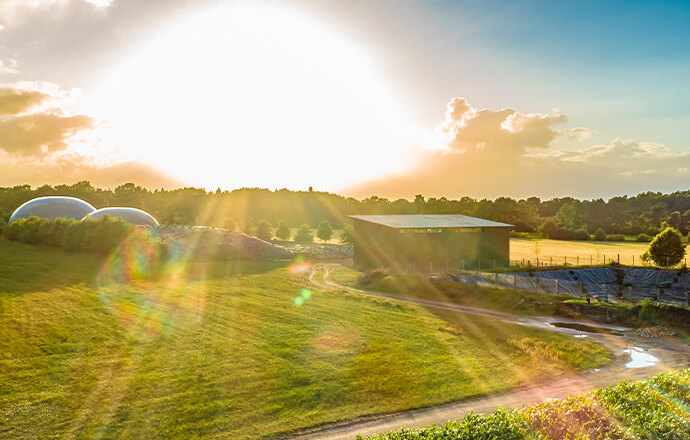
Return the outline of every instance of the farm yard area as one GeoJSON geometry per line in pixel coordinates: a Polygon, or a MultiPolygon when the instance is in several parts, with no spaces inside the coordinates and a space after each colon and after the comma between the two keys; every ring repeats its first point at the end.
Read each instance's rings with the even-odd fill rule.
{"type": "Polygon", "coordinates": [[[610,363],[611,350],[588,340],[475,315],[446,319],[419,305],[344,293],[341,288],[319,287],[310,283],[308,265],[265,261],[198,263],[177,260],[155,270],[147,269],[146,260],[123,251],[104,257],[0,240],[0,436],[6,438],[40,438],[51,436],[126,438],[207,438],[221,435],[239,439],[272,436],[325,423],[464,400],[541,382],[610,363]]]}
{"type": "Polygon", "coordinates": [[[622,242],[598,241],[574,241],[543,239],[521,238],[511,237],[510,242],[510,253],[511,265],[517,264],[523,266],[529,264],[533,266],[542,265],[561,266],[565,264],[570,265],[596,265],[607,264],[612,261],[625,265],[643,265],[640,256],[649,248],[649,243],[628,241],[622,242]]]}

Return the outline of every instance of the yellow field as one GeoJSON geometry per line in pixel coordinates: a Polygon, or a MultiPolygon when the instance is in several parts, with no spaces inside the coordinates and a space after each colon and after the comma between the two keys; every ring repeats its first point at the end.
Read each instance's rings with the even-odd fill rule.
{"type": "Polygon", "coordinates": [[[626,242],[576,241],[569,241],[541,239],[510,238],[510,257],[512,265],[517,261],[521,263],[524,259],[525,265],[529,259],[531,265],[536,265],[537,257],[540,265],[545,264],[562,265],[564,261],[568,264],[577,265],[602,264],[612,260],[617,261],[620,256],[620,264],[632,265],[641,265],[640,257],[647,249],[650,243],[626,242]]]}

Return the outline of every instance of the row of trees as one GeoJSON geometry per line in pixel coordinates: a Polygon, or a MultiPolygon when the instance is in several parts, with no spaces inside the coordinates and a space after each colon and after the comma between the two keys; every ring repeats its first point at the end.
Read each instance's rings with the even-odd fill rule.
{"type": "MultiPolygon", "coordinates": [[[[308,225],[302,225],[297,231],[293,237],[287,222],[281,221],[273,234],[271,223],[264,220],[258,222],[255,233],[256,237],[265,241],[270,241],[274,237],[282,241],[288,241],[292,238],[297,243],[312,243],[314,238],[308,225]]],[[[325,243],[333,237],[334,233],[333,228],[328,220],[324,220],[319,223],[316,232],[316,236],[325,243]]],[[[349,234],[346,234],[344,243],[348,241],[349,234]]]]}
{"type": "Polygon", "coordinates": [[[53,195],[69,195],[82,198],[98,208],[105,206],[130,206],[143,209],[153,214],[161,223],[217,226],[234,228],[247,232],[255,230],[260,219],[277,226],[282,221],[292,228],[305,224],[314,229],[324,219],[336,228],[349,223],[347,216],[353,214],[464,214],[513,224],[519,232],[536,232],[548,222],[570,231],[603,229],[609,234],[636,235],[640,234],[655,235],[667,226],[677,229],[684,235],[688,233],[690,222],[690,191],[681,191],[668,194],[649,192],[630,197],[623,196],[610,199],[580,200],[569,197],[544,200],[534,197],[518,200],[502,197],[493,200],[464,197],[453,200],[445,198],[428,198],[418,195],[412,201],[404,199],[390,200],[374,196],[360,200],[326,192],[310,191],[272,190],[257,188],[244,188],[231,191],[218,190],[210,192],[197,188],[182,188],[174,190],[149,190],[131,183],[123,184],[112,190],[95,188],[87,180],[72,185],[44,186],[35,189],[25,185],[0,189],[0,217],[9,218],[12,211],[22,203],[38,196],[53,195]]]}

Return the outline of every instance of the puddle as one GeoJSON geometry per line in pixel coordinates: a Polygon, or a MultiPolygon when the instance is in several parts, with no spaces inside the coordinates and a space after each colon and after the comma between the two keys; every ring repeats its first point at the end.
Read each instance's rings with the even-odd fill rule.
{"type": "Polygon", "coordinates": [[[575,334],[577,335],[572,335],[576,338],[587,338],[587,335],[581,334],[575,334]]]}
{"type": "Polygon", "coordinates": [[[641,348],[637,347],[631,347],[633,348],[623,350],[623,352],[629,354],[631,357],[631,361],[624,365],[627,368],[641,368],[648,367],[652,366],[660,360],[658,358],[652,355],[645,350],[641,348]]]}
{"type": "MultiPolygon", "coordinates": [[[[591,325],[577,323],[561,322],[552,322],[548,324],[554,327],[565,328],[591,333],[608,334],[623,336],[622,332],[607,328],[591,325]]],[[[582,337],[586,335],[576,335],[576,337],[582,337]]]]}

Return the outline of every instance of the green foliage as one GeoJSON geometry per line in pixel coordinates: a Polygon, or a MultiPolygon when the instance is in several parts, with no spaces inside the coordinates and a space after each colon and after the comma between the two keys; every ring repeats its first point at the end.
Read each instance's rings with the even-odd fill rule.
{"type": "Polygon", "coordinates": [[[218,222],[214,226],[232,231],[237,231],[238,229],[238,225],[234,218],[230,217],[225,217],[218,222]]]}
{"type": "Polygon", "coordinates": [[[639,242],[651,242],[653,238],[649,235],[643,233],[636,235],[636,241],[639,242]]]}
{"type": "MultiPolygon", "coordinates": [[[[174,257],[144,281],[128,282],[136,272],[147,273],[146,254],[139,245],[119,249],[112,255],[67,253],[57,248],[31,246],[0,240],[0,414],[0,438],[49,438],[68,429],[74,438],[229,438],[238,440],[280,436],[284,433],[334,421],[434,405],[496,393],[572,371],[572,365],[547,361],[539,362],[506,341],[516,338],[542,337],[550,344],[573,344],[582,360],[595,355],[592,343],[479,316],[461,315],[462,322],[451,323],[423,308],[315,287],[309,300],[298,305],[294,302],[308,275],[295,273],[275,262],[194,263],[174,257]]],[[[477,418],[467,425],[477,429],[496,425],[496,433],[510,433],[515,424],[505,415],[477,418]]]]}
{"type": "Polygon", "coordinates": [[[224,218],[234,218],[240,225],[255,224],[260,218],[275,224],[282,220],[292,225],[305,224],[313,225],[326,218],[335,228],[349,223],[348,214],[464,214],[513,224],[517,232],[533,232],[547,221],[556,221],[572,240],[574,232],[584,228],[591,231],[603,228],[613,234],[637,235],[641,233],[656,234],[664,222],[687,235],[690,218],[690,191],[681,191],[669,194],[645,193],[632,197],[614,197],[606,202],[602,200],[577,200],[571,197],[557,198],[543,201],[536,197],[520,200],[503,197],[492,200],[481,200],[465,197],[455,200],[418,195],[413,202],[405,199],[391,200],[375,196],[361,200],[319,191],[292,191],[284,189],[274,191],[258,188],[243,188],[230,191],[207,191],[197,188],[152,191],[130,183],[125,183],[112,190],[94,188],[87,180],[70,185],[44,186],[34,189],[27,185],[0,189],[0,217],[7,219],[19,205],[37,196],[60,195],[79,197],[97,207],[110,206],[130,206],[144,209],[165,224],[201,224],[223,228],[224,218]]]}
{"type": "Polygon", "coordinates": [[[573,239],[576,240],[590,240],[591,238],[590,234],[589,233],[586,229],[579,229],[575,231],[574,230],[574,235],[573,239]]]}
{"type": "Polygon", "coordinates": [[[357,436],[358,440],[430,440],[485,439],[602,440],[643,439],[666,440],[680,440],[690,438],[687,409],[690,404],[690,369],[679,371],[671,371],[657,375],[647,380],[632,383],[622,382],[617,385],[587,393],[570,396],[564,400],[548,401],[517,410],[508,411],[501,409],[484,416],[469,414],[461,421],[454,421],[438,426],[432,425],[412,430],[401,429],[368,437],[357,436]]]}
{"type": "MultiPolygon", "coordinates": [[[[439,426],[433,425],[415,429],[402,429],[365,438],[369,440],[491,440],[537,440],[539,437],[532,433],[518,411],[507,411],[503,409],[499,409],[487,415],[468,414],[460,421],[449,422],[439,426]]],[[[365,436],[357,435],[356,440],[364,440],[365,436]]]]}
{"type": "Polygon", "coordinates": [[[652,241],[647,251],[642,256],[643,261],[652,261],[659,266],[665,267],[670,266],[674,266],[682,261],[686,251],[685,246],[682,242],[682,236],[678,230],[669,227],[660,232],[652,241]]]}
{"type": "Polygon", "coordinates": [[[333,234],[333,229],[331,225],[327,220],[324,220],[319,223],[316,234],[318,238],[324,241],[324,243],[332,238],[333,234]]]}
{"type": "Polygon", "coordinates": [[[272,238],[272,229],[271,224],[264,220],[260,220],[257,225],[255,236],[260,239],[266,241],[270,241],[272,238]]]}
{"type": "Polygon", "coordinates": [[[309,243],[313,242],[313,237],[310,228],[306,225],[302,225],[298,230],[294,237],[294,241],[297,243],[309,243]]]}
{"type": "Polygon", "coordinates": [[[275,234],[278,239],[283,241],[287,241],[290,239],[291,233],[289,228],[286,222],[282,221],[281,220],[275,234]]]}
{"type": "Polygon", "coordinates": [[[341,243],[346,244],[354,244],[354,230],[352,226],[348,225],[346,225],[343,229],[340,235],[339,239],[341,243]]]}
{"type": "Polygon", "coordinates": [[[605,230],[603,228],[599,228],[595,231],[593,239],[596,241],[604,241],[607,239],[607,235],[605,230]]]}
{"type": "Polygon", "coordinates": [[[616,241],[620,242],[621,241],[625,241],[625,236],[622,234],[611,234],[613,235],[608,235],[606,239],[609,241],[616,241]]]}
{"type": "Polygon", "coordinates": [[[97,219],[88,219],[81,221],[71,219],[59,218],[52,220],[44,219],[33,216],[15,221],[8,225],[6,235],[8,239],[25,243],[57,247],[61,247],[69,251],[91,251],[101,253],[109,253],[131,234],[134,229],[130,224],[123,220],[106,215],[97,219]]]}

